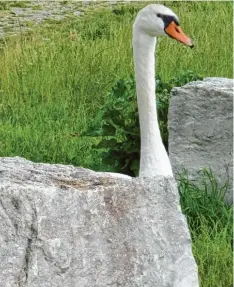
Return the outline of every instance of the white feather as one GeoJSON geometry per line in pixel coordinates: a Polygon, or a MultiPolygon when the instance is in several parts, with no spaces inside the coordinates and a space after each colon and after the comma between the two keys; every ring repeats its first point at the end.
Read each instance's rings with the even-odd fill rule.
{"type": "Polygon", "coordinates": [[[167,15],[171,15],[179,19],[170,9],[162,5],[151,4],[140,11],[137,16],[133,28],[133,42],[134,60],[137,96],[141,135],[141,145],[140,168],[139,177],[150,177],[158,175],[167,176],[173,176],[171,165],[166,151],[161,138],[157,115],[155,93],[155,58],[156,36],[166,35],[164,28],[164,24],[161,18],[156,16],[158,13],[167,15]]]}

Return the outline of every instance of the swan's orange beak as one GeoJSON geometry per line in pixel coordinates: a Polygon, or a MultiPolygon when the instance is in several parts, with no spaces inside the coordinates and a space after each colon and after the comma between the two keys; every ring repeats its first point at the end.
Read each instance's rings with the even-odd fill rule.
{"type": "Polygon", "coordinates": [[[165,29],[165,31],[169,36],[186,45],[192,48],[194,46],[191,39],[187,36],[184,33],[180,27],[181,26],[176,25],[176,24],[173,20],[165,29]]]}

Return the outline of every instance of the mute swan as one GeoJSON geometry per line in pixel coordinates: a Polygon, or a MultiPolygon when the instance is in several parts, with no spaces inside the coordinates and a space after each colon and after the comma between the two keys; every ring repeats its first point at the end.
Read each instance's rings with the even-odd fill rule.
{"type": "Polygon", "coordinates": [[[136,86],[138,107],[140,124],[141,142],[140,170],[139,175],[141,177],[151,177],[156,175],[169,176],[173,177],[172,168],[161,138],[159,126],[157,119],[157,115],[155,95],[155,58],[154,54],[156,45],[156,36],[160,36],[167,35],[188,46],[193,47],[192,41],[183,32],[179,25],[178,17],[168,8],[162,5],[156,4],[151,4],[139,11],[133,26],[133,46],[134,64],[136,80],[136,86]]]}

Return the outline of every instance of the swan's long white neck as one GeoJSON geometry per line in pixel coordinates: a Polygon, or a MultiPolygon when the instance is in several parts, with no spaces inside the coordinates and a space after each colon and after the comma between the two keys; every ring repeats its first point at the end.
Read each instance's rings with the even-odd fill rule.
{"type": "Polygon", "coordinates": [[[140,174],[139,172],[139,177],[150,177],[158,175],[169,176],[173,176],[170,162],[166,151],[162,142],[157,116],[155,93],[155,56],[154,56],[156,44],[156,38],[148,35],[134,27],[133,34],[133,41],[134,61],[136,80],[137,97],[139,114],[141,138],[140,174]]]}

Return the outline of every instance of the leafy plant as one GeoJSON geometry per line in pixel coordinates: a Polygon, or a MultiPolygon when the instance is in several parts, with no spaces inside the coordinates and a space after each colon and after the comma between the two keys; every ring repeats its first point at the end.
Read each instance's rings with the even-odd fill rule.
{"type": "Polygon", "coordinates": [[[129,80],[125,81],[123,80],[119,80],[108,95],[106,104],[102,107],[88,129],[83,135],[90,136],[101,136],[102,140],[97,144],[93,146],[94,150],[99,150],[98,156],[102,157],[102,163],[106,165],[107,168],[113,171],[120,171],[127,174],[133,175],[137,172],[138,164],[140,142],[139,131],[139,123],[137,111],[137,104],[135,98],[135,82],[133,77],[131,76],[129,80]]]}
{"type": "MultiPolygon", "coordinates": [[[[82,134],[86,136],[102,137],[101,141],[93,146],[96,158],[97,155],[102,158],[102,164],[106,165],[106,169],[127,174],[133,176],[138,174],[140,151],[140,133],[138,113],[136,97],[135,81],[133,75],[127,80],[120,79],[107,96],[107,101],[104,106],[102,106],[87,130],[82,134]]],[[[167,121],[168,107],[171,89],[176,86],[181,86],[188,82],[202,78],[189,71],[181,73],[178,77],[173,78],[168,82],[163,82],[159,75],[157,78],[156,83],[158,117],[161,134],[164,144],[167,150],[168,144],[168,138],[167,121]]]]}

